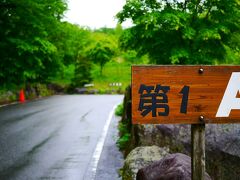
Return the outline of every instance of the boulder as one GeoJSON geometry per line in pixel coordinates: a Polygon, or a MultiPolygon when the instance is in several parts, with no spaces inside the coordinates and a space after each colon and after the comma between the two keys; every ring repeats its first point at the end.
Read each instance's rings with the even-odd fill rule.
{"type": "Polygon", "coordinates": [[[65,92],[65,87],[62,85],[50,83],[50,84],[47,85],[47,88],[50,90],[54,91],[56,93],[60,93],[60,94],[65,92]]]}
{"type": "Polygon", "coordinates": [[[75,88],[74,91],[76,94],[87,94],[88,93],[88,89],[86,88],[75,88]]]}
{"type": "Polygon", "coordinates": [[[99,90],[95,89],[90,89],[89,92],[89,94],[98,94],[99,92],[99,90]]]}
{"type": "MultiPolygon", "coordinates": [[[[191,180],[191,158],[188,156],[184,154],[178,153],[174,154],[170,154],[165,157],[159,161],[154,162],[147,166],[139,170],[137,174],[137,180],[191,180]]],[[[211,180],[211,179],[207,173],[205,173],[205,180],[211,180]]]]}
{"type": "MultiPolygon", "coordinates": [[[[226,124],[222,125],[212,124],[207,124],[206,127],[206,165],[207,171],[213,179],[221,180],[230,179],[238,179],[240,172],[240,132],[240,124],[226,124]]],[[[191,149],[191,125],[137,125],[133,127],[135,130],[134,137],[136,146],[147,146],[156,145],[162,147],[168,147],[171,153],[180,152],[185,154],[190,155],[191,149]]]]}
{"type": "MultiPolygon", "coordinates": [[[[239,179],[240,169],[240,124],[225,124],[221,125],[211,124],[207,124],[206,127],[206,165],[207,171],[213,179],[220,180],[231,179],[235,180],[239,179]]],[[[125,157],[134,147],[143,146],[149,146],[156,145],[162,147],[168,147],[171,153],[181,152],[185,154],[190,155],[191,149],[191,125],[131,125],[131,86],[126,89],[124,100],[124,111],[122,121],[128,124],[129,132],[131,132],[131,142],[129,147],[126,152],[125,157]]]]}
{"type": "Polygon", "coordinates": [[[155,161],[157,161],[161,159],[167,155],[169,150],[166,148],[160,148],[157,146],[149,146],[145,147],[138,147],[131,151],[128,155],[124,163],[124,165],[122,171],[122,179],[125,180],[134,180],[136,179],[136,175],[139,169],[143,168],[143,167],[148,165],[155,161]]]}

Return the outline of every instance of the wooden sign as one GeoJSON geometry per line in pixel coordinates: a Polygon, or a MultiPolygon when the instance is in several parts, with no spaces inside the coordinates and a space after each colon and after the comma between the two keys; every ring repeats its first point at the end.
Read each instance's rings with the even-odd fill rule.
{"type": "Polygon", "coordinates": [[[211,123],[240,123],[240,66],[132,66],[132,120],[134,124],[188,124],[211,123]]]}

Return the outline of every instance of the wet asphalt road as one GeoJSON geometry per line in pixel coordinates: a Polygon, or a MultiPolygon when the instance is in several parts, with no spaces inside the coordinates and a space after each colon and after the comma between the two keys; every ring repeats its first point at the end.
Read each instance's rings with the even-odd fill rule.
{"type": "Polygon", "coordinates": [[[0,179],[32,180],[37,179],[45,180],[54,179],[68,179],[73,180],[90,179],[88,174],[92,172],[91,163],[95,149],[100,137],[109,114],[115,104],[119,104],[122,100],[124,96],[114,95],[81,95],[65,95],[63,96],[53,96],[49,98],[43,99],[22,104],[13,105],[0,108],[0,179]]]}

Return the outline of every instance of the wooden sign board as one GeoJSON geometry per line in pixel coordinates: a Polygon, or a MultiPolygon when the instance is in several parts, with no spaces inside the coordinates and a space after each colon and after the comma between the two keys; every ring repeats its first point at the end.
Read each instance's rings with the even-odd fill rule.
{"type": "Polygon", "coordinates": [[[188,124],[211,123],[240,123],[240,66],[132,66],[132,120],[134,124],[188,124]]]}

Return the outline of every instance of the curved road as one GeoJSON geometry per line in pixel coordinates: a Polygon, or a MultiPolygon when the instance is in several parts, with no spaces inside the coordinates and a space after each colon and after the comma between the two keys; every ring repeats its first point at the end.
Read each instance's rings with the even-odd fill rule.
{"type": "Polygon", "coordinates": [[[106,125],[109,114],[112,110],[114,105],[119,104],[122,100],[124,96],[116,95],[65,95],[61,96],[53,96],[49,98],[28,102],[23,104],[0,107],[0,179],[14,179],[18,180],[39,179],[43,180],[48,179],[79,179],[91,179],[90,176],[94,177],[94,172],[92,172],[93,161],[93,156],[96,151],[96,147],[102,135],[102,132],[106,125]]]}

